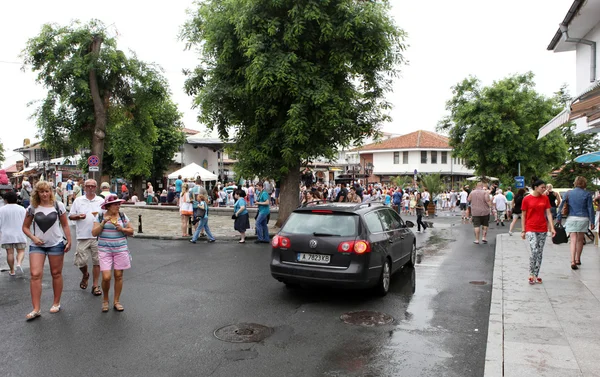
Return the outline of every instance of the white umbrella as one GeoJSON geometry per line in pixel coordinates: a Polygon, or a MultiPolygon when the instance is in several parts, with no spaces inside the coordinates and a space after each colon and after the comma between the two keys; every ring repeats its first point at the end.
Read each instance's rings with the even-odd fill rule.
{"type": "Polygon", "coordinates": [[[177,179],[180,174],[183,178],[194,179],[199,175],[203,181],[217,181],[217,176],[211,172],[198,165],[194,163],[192,163],[168,175],[168,179],[177,179]]]}
{"type": "MultiPolygon", "coordinates": [[[[472,177],[466,178],[466,180],[471,181],[477,181],[482,179],[482,177],[478,176],[474,176],[472,177]]],[[[500,179],[493,177],[485,176],[484,179],[490,181],[497,181],[500,179]]]]}

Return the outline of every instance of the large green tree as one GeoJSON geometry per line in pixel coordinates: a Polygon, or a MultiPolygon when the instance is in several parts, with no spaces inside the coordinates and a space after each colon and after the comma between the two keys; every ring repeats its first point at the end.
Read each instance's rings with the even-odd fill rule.
{"type": "MultiPolygon", "coordinates": [[[[599,164],[581,164],[574,161],[576,157],[586,153],[595,152],[600,150],[600,142],[596,134],[575,134],[576,127],[575,123],[571,122],[562,127],[562,132],[568,147],[568,153],[566,162],[555,167],[559,171],[553,180],[554,186],[566,188],[572,187],[574,181],[577,176],[585,176],[591,184],[595,180],[600,179],[599,164]]],[[[565,84],[555,94],[554,99],[564,107],[570,106],[572,99],[565,84]]]]}
{"type": "Polygon", "coordinates": [[[190,13],[191,17],[182,29],[181,38],[200,50],[200,64],[187,74],[186,92],[195,97],[195,104],[200,110],[199,119],[211,129],[216,128],[221,138],[234,140],[237,160],[236,171],[241,176],[270,176],[281,181],[280,223],[297,207],[301,163],[318,157],[335,158],[338,150],[377,134],[390,106],[384,97],[401,62],[405,33],[396,26],[389,15],[389,1],[325,0],[207,0],[198,3],[190,13]]]}
{"type": "Polygon", "coordinates": [[[102,22],[94,20],[86,24],[76,21],[67,26],[44,24],[39,35],[29,40],[23,54],[24,63],[38,74],[37,81],[49,89],[46,98],[42,101],[34,115],[45,147],[54,153],[82,148],[90,149],[93,154],[101,157],[100,171],[95,177],[101,177],[104,164],[110,174],[117,172],[129,178],[148,176],[153,172],[155,144],[165,142],[164,146],[171,146],[172,154],[176,152],[178,145],[173,148],[169,140],[160,140],[158,122],[164,127],[164,119],[169,119],[169,126],[176,130],[180,129],[180,118],[174,105],[169,98],[168,86],[158,67],[141,61],[134,55],[130,57],[117,48],[116,39],[110,36],[102,22]],[[161,114],[164,109],[168,114],[161,114]]]}
{"type": "Polygon", "coordinates": [[[536,139],[540,128],[562,109],[559,103],[536,92],[533,73],[514,75],[495,82],[489,86],[483,87],[477,78],[470,77],[452,87],[453,97],[447,103],[446,108],[450,114],[438,123],[438,130],[448,133],[453,151],[453,157],[463,158],[469,168],[475,169],[476,173],[483,176],[512,177],[517,176],[520,162],[521,172],[528,182],[532,177],[540,177],[548,174],[554,166],[561,164],[566,158],[567,146],[560,130],[555,130],[540,140],[536,139]]]}

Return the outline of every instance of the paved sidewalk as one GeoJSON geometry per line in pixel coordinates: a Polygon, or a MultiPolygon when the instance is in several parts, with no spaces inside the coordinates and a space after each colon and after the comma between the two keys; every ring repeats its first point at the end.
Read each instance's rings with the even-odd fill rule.
{"type": "MultiPolygon", "coordinates": [[[[154,209],[148,209],[142,206],[123,206],[122,210],[129,218],[135,231],[134,237],[139,238],[164,239],[188,239],[192,237],[182,237],[181,224],[181,219],[178,209],[174,208],[162,210],[154,209]],[[139,215],[142,216],[142,233],[138,233],[139,215]]],[[[215,209],[211,208],[209,211],[209,218],[208,225],[214,237],[219,241],[226,241],[239,240],[240,237],[239,232],[235,231],[233,226],[234,220],[230,218],[233,213],[233,208],[228,209],[224,208],[215,209]]],[[[251,209],[250,218],[250,224],[251,228],[246,233],[247,239],[252,240],[256,239],[255,232],[255,222],[254,217],[257,211],[251,209]]],[[[277,213],[273,213],[268,225],[271,236],[275,235],[279,229],[274,227],[276,222],[277,213]]],[[[199,241],[207,240],[205,238],[200,238],[199,241]]]]}
{"type": "Polygon", "coordinates": [[[510,376],[557,376],[566,377],[575,376],[596,377],[600,376],[600,273],[600,249],[591,244],[584,246],[580,269],[575,271],[570,269],[569,244],[553,245],[549,236],[544,251],[540,275],[544,284],[528,285],[529,248],[525,241],[516,235],[501,234],[497,237],[492,296],[486,357],[485,377],[510,376]]]}

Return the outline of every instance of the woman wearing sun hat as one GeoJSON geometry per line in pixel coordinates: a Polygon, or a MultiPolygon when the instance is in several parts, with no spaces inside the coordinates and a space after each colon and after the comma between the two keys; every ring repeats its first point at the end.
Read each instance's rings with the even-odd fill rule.
{"type": "Polygon", "coordinates": [[[115,285],[114,292],[113,306],[116,311],[123,311],[124,309],[120,302],[120,297],[123,285],[123,270],[131,268],[130,257],[127,242],[127,236],[133,236],[134,231],[129,220],[125,214],[120,211],[120,205],[125,201],[112,194],[107,196],[100,207],[107,212],[98,215],[94,224],[92,235],[98,238],[98,251],[100,264],[100,268],[102,273],[102,288],[104,296],[102,307],[102,312],[107,312],[109,309],[109,293],[111,281],[111,270],[114,270],[115,285]]]}

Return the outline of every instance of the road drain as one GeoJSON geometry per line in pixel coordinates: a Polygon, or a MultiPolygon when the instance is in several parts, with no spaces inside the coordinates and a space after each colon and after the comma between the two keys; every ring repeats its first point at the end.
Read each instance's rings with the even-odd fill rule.
{"type": "Polygon", "coordinates": [[[339,318],[344,322],[348,324],[364,326],[369,327],[385,325],[393,322],[394,318],[387,314],[379,312],[371,311],[357,311],[345,313],[339,318]]]}
{"type": "Polygon", "coordinates": [[[272,328],[258,324],[250,323],[241,323],[226,326],[215,330],[214,335],[217,339],[228,342],[237,343],[248,343],[259,342],[270,336],[273,332],[272,328]]]}
{"type": "Polygon", "coordinates": [[[485,285],[488,283],[485,281],[470,281],[469,283],[473,285],[485,285]]]}

